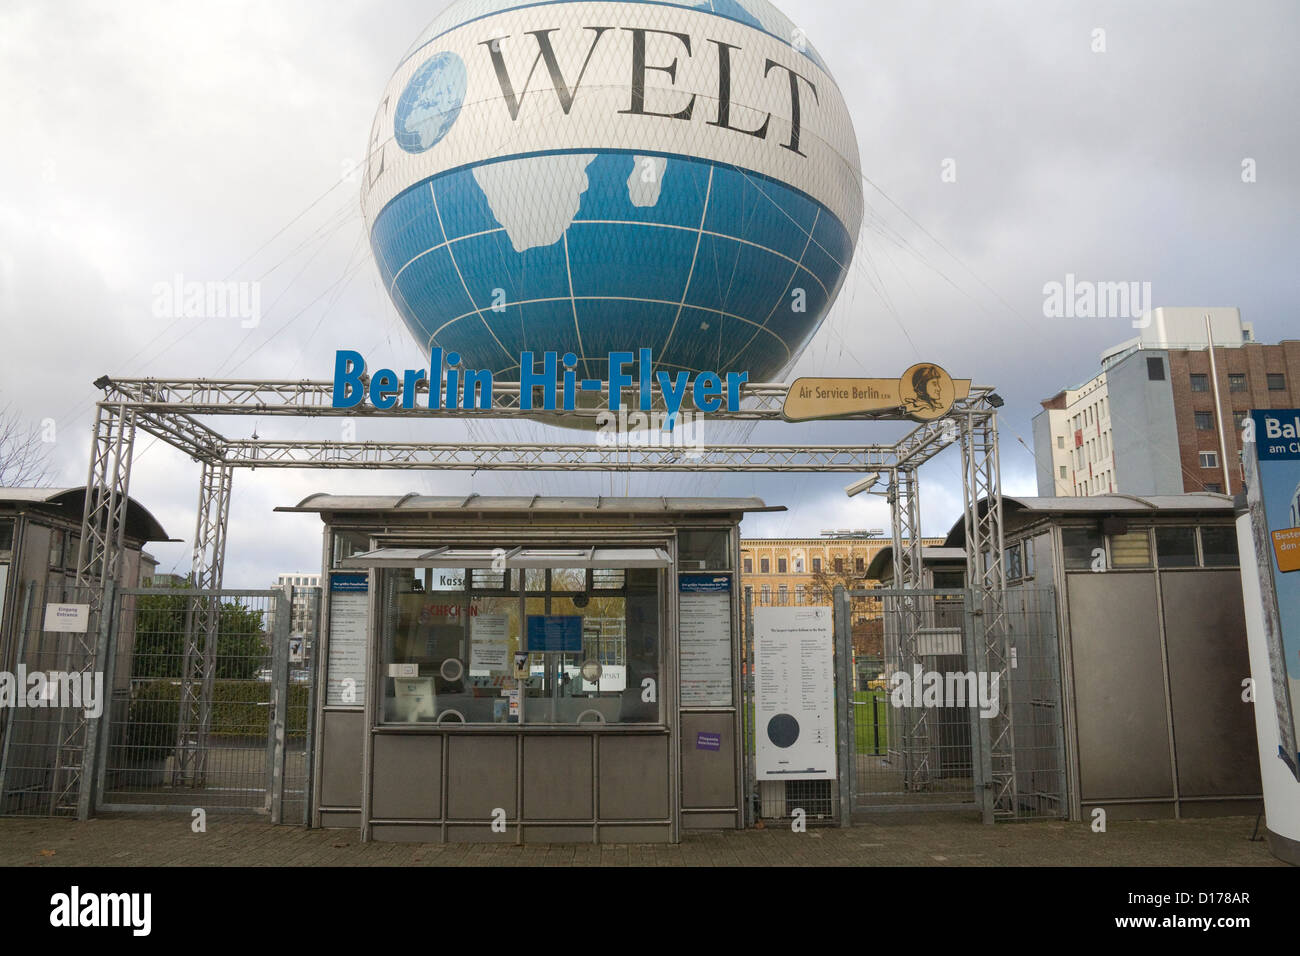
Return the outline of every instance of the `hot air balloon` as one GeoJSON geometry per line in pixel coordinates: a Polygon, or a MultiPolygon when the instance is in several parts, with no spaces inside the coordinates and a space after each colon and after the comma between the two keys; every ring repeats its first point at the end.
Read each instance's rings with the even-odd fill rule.
{"type": "Polygon", "coordinates": [[[855,134],[841,93],[818,53],[787,18],[763,0],[531,3],[524,0],[460,0],[429,25],[402,59],[385,90],[371,130],[361,202],[372,249],[386,290],[421,351],[456,351],[466,367],[492,370],[498,381],[518,380],[520,352],[574,352],[585,377],[607,380],[606,356],[613,351],[652,347],[657,368],[748,372],[750,382],[778,380],[817,331],[844,280],[861,224],[863,199],[855,134]]]}

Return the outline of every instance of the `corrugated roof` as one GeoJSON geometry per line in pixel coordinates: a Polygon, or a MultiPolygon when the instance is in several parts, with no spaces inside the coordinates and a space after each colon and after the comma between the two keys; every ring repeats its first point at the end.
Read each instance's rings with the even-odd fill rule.
{"type": "Polygon", "coordinates": [[[338,495],[317,492],[293,506],[279,506],[275,511],[324,513],[387,511],[410,512],[464,512],[535,513],[539,512],[640,514],[682,512],[762,512],[785,511],[785,506],[769,506],[757,497],[738,498],[598,497],[487,496],[361,495],[338,495]]]}
{"type": "MultiPolygon", "coordinates": [[[[1064,515],[1151,514],[1162,512],[1233,512],[1233,499],[1229,495],[1206,492],[1196,492],[1177,495],[1139,496],[1115,494],[1080,497],[1023,497],[1003,496],[1004,515],[1017,512],[1032,512],[1043,515],[1054,514],[1064,515]]],[[[964,517],[959,517],[951,529],[945,541],[946,546],[964,547],[965,539],[964,517]]],[[[978,506],[982,515],[986,509],[986,500],[982,498],[978,506]]]]}
{"type": "MultiPolygon", "coordinates": [[[[39,488],[17,487],[0,488],[0,504],[30,504],[56,510],[67,517],[80,518],[84,510],[85,496],[85,486],[66,488],[39,488]]],[[[126,514],[126,535],[136,540],[147,541],[173,541],[154,516],[134,498],[128,498],[126,514]]]]}
{"type": "MultiPolygon", "coordinates": [[[[965,561],[966,555],[964,548],[950,547],[922,547],[922,563],[944,561],[965,561]]],[[[877,553],[873,558],[866,570],[864,576],[869,579],[879,580],[882,572],[886,567],[893,568],[893,548],[892,544],[877,553]]]]}

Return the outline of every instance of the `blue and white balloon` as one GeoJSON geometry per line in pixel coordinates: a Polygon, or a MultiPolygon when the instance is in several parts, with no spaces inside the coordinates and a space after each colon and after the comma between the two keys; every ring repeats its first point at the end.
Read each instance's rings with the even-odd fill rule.
{"type": "Polygon", "coordinates": [[[373,125],[362,201],[371,243],[386,289],[420,347],[458,351],[466,367],[491,369],[500,380],[517,379],[520,351],[573,351],[583,376],[605,379],[608,352],[650,347],[658,368],[749,372],[749,381],[773,381],[789,368],[819,327],[845,278],[863,214],[857,142],[842,96],[819,56],[797,28],[764,0],[617,0],[532,3],[525,0],[460,0],[422,34],[392,76],[373,125]]]}

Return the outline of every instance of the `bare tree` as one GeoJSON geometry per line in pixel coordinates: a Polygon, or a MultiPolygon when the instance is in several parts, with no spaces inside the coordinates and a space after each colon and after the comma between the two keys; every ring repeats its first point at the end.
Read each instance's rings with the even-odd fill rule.
{"type": "Polygon", "coordinates": [[[51,456],[52,443],[45,441],[41,429],[24,421],[19,413],[9,404],[0,409],[0,487],[46,487],[51,484],[53,467],[51,456]]]}

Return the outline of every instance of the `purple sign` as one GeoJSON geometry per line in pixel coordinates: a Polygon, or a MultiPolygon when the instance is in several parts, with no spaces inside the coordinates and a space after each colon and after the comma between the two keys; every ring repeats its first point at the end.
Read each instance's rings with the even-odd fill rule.
{"type": "Polygon", "coordinates": [[[706,750],[719,751],[721,746],[721,733],[697,732],[696,749],[701,750],[706,750]]]}

